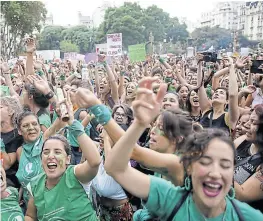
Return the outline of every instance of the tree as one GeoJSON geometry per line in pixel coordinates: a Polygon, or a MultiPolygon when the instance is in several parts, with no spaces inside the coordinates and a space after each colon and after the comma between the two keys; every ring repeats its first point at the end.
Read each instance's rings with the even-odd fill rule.
{"type": "Polygon", "coordinates": [[[124,49],[127,49],[129,45],[148,42],[150,33],[152,32],[155,42],[162,42],[166,38],[172,38],[174,43],[179,40],[186,39],[189,33],[186,30],[186,25],[181,25],[177,18],[170,18],[168,13],[164,12],[161,8],[159,8],[155,5],[151,6],[146,9],[142,9],[141,6],[136,3],[129,3],[125,2],[123,6],[116,8],[116,7],[107,9],[104,18],[104,22],[100,26],[97,35],[97,42],[102,43],[106,41],[106,35],[113,33],[122,33],[123,39],[123,45],[124,49]]]}
{"type": "MultiPolygon", "coordinates": [[[[206,27],[198,28],[193,31],[191,35],[194,40],[194,45],[196,45],[198,50],[206,50],[212,46],[217,50],[222,49],[232,48],[233,44],[233,31],[227,29],[221,28],[217,26],[218,27],[206,27]]],[[[239,33],[238,36],[239,47],[254,47],[254,45],[258,42],[256,41],[252,41],[248,40],[245,36],[240,35],[239,33]]]]}
{"type": "Polygon", "coordinates": [[[35,30],[40,32],[41,26],[44,22],[46,17],[47,11],[43,2],[39,1],[1,1],[1,12],[3,16],[3,24],[1,24],[1,54],[8,57],[13,56],[17,56],[18,52],[22,50],[23,43],[23,39],[26,34],[32,34],[35,30]]]}
{"type": "Polygon", "coordinates": [[[97,35],[97,42],[102,43],[106,41],[106,35],[114,33],[122,33],[123,42],[123,46],[127,49],[128,45],[134,44],[141,43],[145,41],[145,37],[143,33],[144,29],[142,19],[144,17],[143,10],[137,3],[129,3],[125,2],[123,6],[116,8],[117,7],[107,9],[104,18],[104,22],[100,26],[97,35]]]}
{"type": "Polygon", "coordinates": [[[64,40],[63,39],[63,31],[66,29],[62,26],[48,26],[44,28],[44,30],[40,33],[37,46],[38,51],[39,50],[58,50],[60,46],[60,41],[64,40]]]}
{"type": "Polygon", "coordinates": [[[75,44],[70,41],[69,41],[64,40],[60,42],[60,50],[65,53],[70,52],[79,52],[79,47],[75,44]]]}

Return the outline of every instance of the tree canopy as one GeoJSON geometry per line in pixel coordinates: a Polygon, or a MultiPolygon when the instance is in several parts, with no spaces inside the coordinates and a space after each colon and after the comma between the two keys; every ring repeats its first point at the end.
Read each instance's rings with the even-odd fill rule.
{"type": "Polygon", "coordinates": [[[3,25],[1,25],[1,54],[8,57],[12,55],[15,56],[18,52],[22,50],[23,43],[23,39],[26,34],[31,34],[35,31],[41,31],[41,25],[43,25],[46,17],[47,11],[43,2],[39,1],[1,1],[1,12],[3,16],[3,25]]]}

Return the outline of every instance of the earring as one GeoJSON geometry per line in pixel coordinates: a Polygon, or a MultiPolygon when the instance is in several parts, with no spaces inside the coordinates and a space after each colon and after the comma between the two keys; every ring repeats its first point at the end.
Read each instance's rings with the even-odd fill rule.
{"type": "Polygon", "coordinates": [[[235,197],[235,190],[233,186],[232,185],[227,195],[230,200],[233,200],[235,197]]]}
{"type": "Polygon", "coordinates": [[[187,176],[185,179],[184,185],[186,190],[189,191],[191,190],[191,180],[190,176],[187,176]]]}

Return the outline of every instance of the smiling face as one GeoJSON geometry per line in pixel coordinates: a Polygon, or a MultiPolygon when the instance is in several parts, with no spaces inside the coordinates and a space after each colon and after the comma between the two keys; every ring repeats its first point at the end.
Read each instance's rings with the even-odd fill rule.
{"type": "Polygon", "coordinates": [[[6,179],[6,174],[4,169],[1,164],[0,169],[0,184],[1,194],[2,196],[4,191],[5,192],[7,186],[6,179]]]}
{"type": "Polygon", "coordinates": [[[233,177],[234,171],[234,153],[230,145],[223,141],[216,138],[213,138],[209,143],[206,150],[203,155],[200,159],[192,163],[189,167],[189,173],[192,177],[193,193],[193,198],[199,209],[200,208],[209,208],[209,209],[218,207],[224,203],[225,197],[228,193],[232,184],[233,177]]]}
{"type": "Polygon", "coordinates": [[[164,133],[163,128],[162,116],[159,116],[156,121],[154,126],[151,130],[150,135],[149,147],[153,150],[162,153],[167,153],[171,146],[174,146],[173,142],[172,142],[166,137],[164,133]]]}
{"type": "Polygon", "coordinates": [[[199,98],[196,92],[195,91],[191,91],[190,98],[190,103],[192,107],[199,107],[200,106],[199,103],[199,98]]]}
{"type": "Polygon", "coordinates": [[[226,90],[222,89],[216,89],[212,97],[212,103],[216,103],[225,104],[227,103],[227,94],[226,90]]]}
{"type": "Polygon", "coordinates": [[[172,93],[167,93],[164,97],[162,105],[162,109],[164,110],[173,109],[178,109],[179,107],[179,105],[178,96],[172,93]]]}
{"type": "Polygon", "coordinates": [[[124,108],[119,107],[114,114],[114,120],[119,124],[127,124],[128,122],[128,118],[125,113],[123,109],[124,108]]]}
{"type": "Polygon", "coordinates": [[[66,169],[68,164],[70,164],[70,156],[67,156],[63,142],[59,140],[55,139],[51,139],[46,141],[44,147],[43,146],[42,159],[42,166],[46,174],[48,179],[56,179],[62,176],[66,169]]]}
{"type": "Polygon", "coordinates": [[[110,88],[108,82],[106,78],[102,78],[100,82],[100,86],[99,90],[101,94],[105,94],[109,92],[110,88]]]}
{"type": "Polygon", "coordinates": [[[131,98],[135,97],[136,93],[136,84],[131,82],[130,84],[129,82],[126,88],[126,96],[127,98],[131,98]]]}
{"type": "Polygon", "coordinates": [[[39,138],[41,129],[37,118],[33,115],[28,115],[21,120],[21,124],[19,128],[19,134],[23,136],[23,138],[26,143],[30,143],[34,142],[39,138]]]}
{"type": "Polygon", "coordinates": [[[187,96],[189,92],[188,88],[186,86],[182,86],[178,92],[179,95],[181,100],[184,101],[188,100],[187,99],[187,96]]]}
{"type": "Polygon", "coordinates": [[[249,120],[245,125],[246,129],[247,127],[248,129],[246,133],[247,138],[245,139],[252,142],[256,140],[256,133],[258,129],[259,119],[259,118],[255,111],[253,111],[250,116],[249,120]]]}
{"type": "Polygon", "coordinates": [[[249,122],[250,115],[248,114],[246,115],[242,115],[238,122],[237,121],[236,131],[235,136],[236,134],[236,138],[245,134],[246,134],[246,133],[250,128],[251,127],[247,125],[248,120],[249,122]]]}

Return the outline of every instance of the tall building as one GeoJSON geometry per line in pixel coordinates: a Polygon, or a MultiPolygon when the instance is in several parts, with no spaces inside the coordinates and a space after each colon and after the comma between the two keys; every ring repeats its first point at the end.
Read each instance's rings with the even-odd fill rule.
{"type": "Polygon", "coordinates": [[[251,40],[263,40],[263,1],[255,1],[253,2],[246,2],[245,7],[245,13],[244,26],[241,27],[243,28],[242,30],[245,36],[246,36],[251,40]]]}
{"type": "Polygon", "coordinates": [[[85,16],[81,14],[83,13],[79,12],[78,13],[78,21],[79,19],[78,24],[80,25],[84,25],[88,28],[91,29],[93,27],[93,23],[91,17],[92,16],[85,16]]]}
{"type": "Polygon", "coordinates": [[[112,4],[110,2],[106,1],[104,1],[101,6],[95,9],[92,15],[92,19],[93,25],[94,28],[98,28],[100,24],[104,21],[104,17],[106,10],[110,7],[112,7],[112,4]]]}
{"type": "Polygon", "coordinates": [[[51,14],[47,16],[45,22],[45,26],[50,26],[54,25],[53,14],[51,14]]]}
{"type": "Polygon", "coordinates": [[[198,22],[194,22],[190,21],[185,17],[179,17],[179,22],[182,24],[186,24],[187,28],[187,31],[191,33],[192,32],[197,28],[198,28],[199,25],[198,22]]]}
{"type": "Polygon", "coordinates": [[[238,9],[242,4],[243,6],[244,2],[236,1],[232,1],[230,2],[220,2],[216,3],[214,9],[210,12],[202,13],[201,18],[201,27],[210,26],[208,27],[213,27],[218,26],[222,28],[229,29],[237,29],[238,24],[237,20],[238,14],[238,9]]]}

